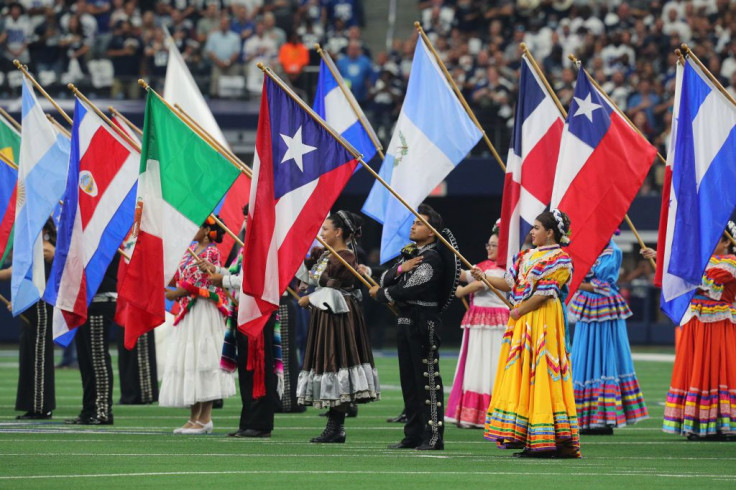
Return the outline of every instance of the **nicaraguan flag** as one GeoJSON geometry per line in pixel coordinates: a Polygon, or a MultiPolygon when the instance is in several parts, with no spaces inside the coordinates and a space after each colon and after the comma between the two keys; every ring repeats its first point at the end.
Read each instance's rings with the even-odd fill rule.
{"type": "Polygon", "coordinates": [[[673,228],[664,245],[669,251],[662,280],[661,309],[676,323],[680,322],[696,289],[701,285],[702,275],[736,205],[736,197],[732,185],[736,180],[736,108],[728,101],[691,60],[687,60],[683,72],[679,99],[675,102],[678,108],[675,141],[670,151],[674,151],[668,222],[673,228]]]}
{"type": "Polygon", "coordinates": [[[340,77],[338,70],[330,58],[326,62],[323,58],[321,62],[316,94],[313,106],[314,111],[321,117],[359,152],[363,155],[363,160],[368,163],[375,155],[377,151],[372,139],[378,141],[374,131],[368,122],[360,107],[350,91],[344,92],[333,74],[333,70],[340,77]],[[361,117],[366,122],[367,130],[360,122],[361,117]]]}
{"type": "MultiPolygon", "coordinates": [[[[429,194],[464,158],[483,135],[470,118],[450,86],[436,60],[420,37],[415,50],[405,101],[379,174],[408,204],[416,209],[429,194]]],[[[361,211],[383,225],[380,260],[384,263],[399,255],[401,250],[409,241],[409,232],[415,216],[376,181],[361,211]]]]}
{"type": "Polygon", "coordinates": [[[59,133],[47,119],[36,98],[30,82],[24,78],[22,89],[22,134],[19,161],[15,226],[13,244],[13,266],[11,282],[12,306],[12,315],[17,316],[39,300],[44,293],[46,282],[44,265],[42,229],[63,196],[65,190],[70,147],[70,142],[67,137],[59,133]]]}

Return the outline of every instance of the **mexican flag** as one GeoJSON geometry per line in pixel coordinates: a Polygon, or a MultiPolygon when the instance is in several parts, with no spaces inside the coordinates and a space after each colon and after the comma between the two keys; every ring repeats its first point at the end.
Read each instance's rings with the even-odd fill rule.
{"type": "Polygon", "coordinates": [[[239,175],[239,171],[175,115],[156,94],[149,92],[146,106],[137,202],[139,220],[136,224],[137,236],[134,250],[124,278],[118,288],[120,298],[127,302],[125,324],[125,348],[132,349],[139,337],[164,322],[164,288],[174,276],[179,263],[200,227],[239,175]]]}
{"type": "Polygon", "coordinates": [[[21,138],[20,134],[10,123],[0,116],[0,162],[0,268],[3,264],[12,247],[13,239],[13,228],[15,217],[15,203],[18,159],[19,155],[21,138]]]}

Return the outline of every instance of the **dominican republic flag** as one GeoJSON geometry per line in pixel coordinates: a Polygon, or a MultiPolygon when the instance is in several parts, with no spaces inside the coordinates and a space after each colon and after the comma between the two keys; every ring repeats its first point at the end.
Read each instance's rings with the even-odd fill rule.
{"type": "Polygon", "coordinates": [[[304,109],[269,77],[265,75],[256,141],[248,225],[244,250],[243,282],[239,310],[239,329],[251,337],[257,337],[271,314],[278,306],[280,298],[302,262],[329,211],[357,166],[355,157],[319,124],[317,115],[304,109]]]}
{"type": "Polygon", "coordinates": [[[76,99],[68,176],[53,265],[44,296],[45,301],[54,306],[53,336],[57,343],[69,344],[57,339],[86,322],[88,306],[97,292],[106,271],[121,244],[134,222],[136,191],[140,154],[133,148],[82,101],[76,99]]]}
{"type": "Polygon", "coordinates": [[[513,258],[520,250],[531,229],[535,219],[550,203],[555,172],[564,123],[564,119],[550,94],[524,54],[522,61],[518,95],[513,129],[506,167],[499,236],[498,265],[504,268],[512,262],[513,258]]]}
{"type": "Polygon", "coordinates": [[[130,350],[135,346],[138,338],[165,321],[164,289],[174,276],[181,259],[200,227],[237,178],[239,171],[173,113],[155,93],[149,92],[147,96],[142,150],[140,160],[136,205],[136,242],[125,275],[118,284],[118,297],[126,302],[125,315],[125,347],[130,350]]]}
{"type": "Polygon", "coordinates": [[[682,73],[681,89],[675,102],[677,110],[676,128],[673,124],[674,143],[671,167],[672,173],[666,229],[666,241],[657,246],[664,249],[661,308],[676,324],[680,322],[697,287],[701,285],[703,273],[736,205],[736,195],[733,191],[733,184],[736,180],[736,107],[722,95],[695,63],[688,59],[682,73]]]}
{"type": "Polygon", "coordinates": [[[0,160],[0,267],[2,267],[8,252],[11,249],[13,228],[15,218],[17,183],[18,172],[16,167],[10,165],[0,160]]]}
{"type": "Polygon", "coordinates": [[[589,270],[622,221],[649,170],[657,151],[642,135],[638,133],[590,82],[584,69],[580,69],[574,93],[562,137],[550,208],[558,208],[571,218],[571,243],[566,249],[573,259],[574,269],[569,299],[589,270]]]}
{"type": "MultiPolygon", "coordinates": [[[[415,50],[406,96],[395,129],[379,174],[411,206],[416,209],[425,199],[465,157],[483,135],[472,121],[450,86],[436,60],[420,37],[415,50]]],[[[409,243],[409,232],[414,219],[414,214],[392,196],[382,184],[375,182],[362,209],[363,213],[383,224],[380,257],[381,264],[399,255],[402,248],[409,243]]]]}
{"type": "Polygon", "coordinates": [[[13,266],[11,282],[12,308],[13,315],[17,316],[38,301],[43,295],[46,285],[45,269],[44,265],[42,229],[63,197],[65,191],[70,148],[70,140],[58,131],[46,117],[36,98],[30,82],[24,77],[22,88],[22,122],[20,154],[18,164],[18,184],[15,213],[15,225],[13,239],[13,266]]]}
{"type": "Polygon", "coordinates": [[[321,61],[316,93],[313,106],[314,111],[357,150],[362,155],[365,162],[369,162],[375,155],[377,151],[373,141],[378,141],[378,139],[356,100],[350,91],[344,92],[340,87],[340,82],[346,87],[344,80],[337,80],[333,74],[341,78],[339,71],[327,54],[321,61]],[[365,127],[361,122],[365,122],[365,127]]]}

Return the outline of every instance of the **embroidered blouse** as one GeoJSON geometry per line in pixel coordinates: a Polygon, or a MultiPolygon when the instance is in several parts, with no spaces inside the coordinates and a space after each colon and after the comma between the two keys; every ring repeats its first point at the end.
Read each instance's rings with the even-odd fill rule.
{"type": "MultiPolygon", "coordinates": [[[[198,262],[188,251],[181,260],[175,276],[176,286],[186,290],[189,294],[178,299],[181,308],[174,322],[174,326],[179,323],[199,299],[205,299],[213,302],[225,317],[230,316],[225,295],[222,289],[213,285],[206,274],[199,269],[198,262]]],[[[199,252],[198,257],[207,261],[217,266],[221,265],[220,251],[212,244],[199,252]]],[[[197,244],[193,243],[189,248],[193,253],[196,249],[197,244]]]]}
{"type": "Polygon", "coordinates": [[[504,276],[511,290],[508,294],[511,304],[517,305],[535,295],[542,295],[564,300],[568,293],[568,287],[573,271],[572,261],[569,255],[558,246],[525,249],[515,256],[512,265],[504,276]]]}
{"type": "Polygon", "coordinates": [[[591,284],[594,288],[594,292],[578,290],[574,295],[569,305],[570,319],[574,322],[578,321],[589,322],[601,322],[620,319],[625,319],[631,316],[632,312],[624,299],[619,292],[617,283],[622,260],[622,253],[620,248],[611,240],[608,245],[599,256],[589,272],[584,279],[585,283],[591,284]]]}
{"type": "Polygon", "coordinates": [[[680,323],[684,324],[696,316],[702,323],[711,323],[726,320],[736,324],[736,308],[733,303],[736,298],[736,255],[713,255],[710,260],[703,275],[701,284],[689,306],[688,310],[680,323]]]}
{"type": "MultiPolygon", "coordinates": [[[[483,283],[484,289],[478,291],[470,295],[470,305],[483,308],[501,308],[508,311],[507,305],[483,283]]],[[[504,277],[504,270],[497,265],[493,260],[486,260],[477,264],[477,267],[482,270],[487,277],[504,277]]],[[[474,281],[469,271],[462,271],[469,282],[474,281]]]]}

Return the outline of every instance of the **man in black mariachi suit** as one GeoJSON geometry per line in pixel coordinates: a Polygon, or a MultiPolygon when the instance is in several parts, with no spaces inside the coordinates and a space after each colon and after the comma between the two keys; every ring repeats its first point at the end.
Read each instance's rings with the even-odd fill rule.
{"type": "MultiPolygon", "coordinates": [[[[443,450],[444,391],[439,369],[439,329],[441,325],[440,314],[450,298],[451,283],[455,282],[454,259],[448,259],[431,229],[417,219],[411,229],[410,238],[417,245],[406,247],[402,252],[402,258],[382,276],[380,286],[374,286],[370,291],[371,296],[381,303],[393,303],[399,308],[397,339],[400,378],[407,420],[404,429],[404,438],[397,444],[389,445],[390,449],[443,450]]],[[[435,230],[442,229],[442,218],[429,206],[421,205],[418,211],[435,230]]]]}

